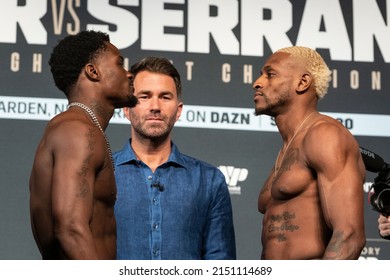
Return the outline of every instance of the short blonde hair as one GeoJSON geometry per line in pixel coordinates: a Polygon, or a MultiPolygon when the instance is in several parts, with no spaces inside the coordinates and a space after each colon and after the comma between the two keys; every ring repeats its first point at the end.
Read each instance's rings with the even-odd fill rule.
{"type": "Polygon", "coordinates": [[[324,97],[327,92],[331,78],[331,72],[323,59],[319,53],[313,49],[307,47],[299,46],[292,46],[277,50],[276,52],[281,52],[291,54],[291,56],[302,59],[307,68],[307,69],[314,79],[314,85],[317,96],[320,99],[324,97]]]}

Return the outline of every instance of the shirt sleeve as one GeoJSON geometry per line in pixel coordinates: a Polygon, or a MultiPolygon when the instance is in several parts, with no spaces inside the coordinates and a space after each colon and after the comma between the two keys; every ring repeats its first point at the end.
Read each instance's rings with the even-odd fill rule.
{"type": "Polygon", "coordinates": [[[211,181],[213,193],[213,198],[210,206],[208,218],[204,234],[204,243],[202,259],[209,260],[232,260],[236,259],[236,255],[235,234],[234,230],[232,208],[230,196],[224,176],[217,168],[215,175],[211,181]]]}

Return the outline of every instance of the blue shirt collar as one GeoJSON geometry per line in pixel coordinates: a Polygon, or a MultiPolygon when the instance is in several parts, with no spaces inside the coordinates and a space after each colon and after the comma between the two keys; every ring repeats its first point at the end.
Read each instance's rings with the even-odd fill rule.
{"type": "MultiPolygon", "coordinates": [[[[115,152],[113,155],[115,163],[116,166],[124,164],[138,161],[134,152],[130,144],[131,142],[131,138],[130,138],[122,149],[122,150],[115,152]]],[[[163,164],[171,163],[179,165],[187,168],[186,163],[181,154],[177,146],[172,142],[171,143],[171,153],[166,163],[163,164]]]]}

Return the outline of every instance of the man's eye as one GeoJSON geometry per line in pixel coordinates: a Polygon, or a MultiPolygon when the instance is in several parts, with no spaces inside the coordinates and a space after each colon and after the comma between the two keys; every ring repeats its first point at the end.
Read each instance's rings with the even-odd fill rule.
{"type": "Polygon", "coordinates": [[[273,73],[267,73],[267,77],[270,78],[276,75],[273,73]]]}

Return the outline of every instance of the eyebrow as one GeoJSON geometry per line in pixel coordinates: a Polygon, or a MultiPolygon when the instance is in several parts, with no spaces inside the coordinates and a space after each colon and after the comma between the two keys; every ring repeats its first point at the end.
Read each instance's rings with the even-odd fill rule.
{"type": "Polygon", "coordinates": [[[273,70],[272,69],[272,67],[268,65],[264,66],[262,70],[265,71],[273,70]]]}
{"type": "MultiPolygon", "coordinates": [[[[169,96],[173,98],[175,98],[175,97],[179,99],[178,95],[173,92],[172,92],[168,90],[165,90],[158,92],[158,96],[169,96]]],[[[152,91],[147,89],[143,90],[137,91],[134,93],[137,95],[148,95],[152,94],[152,91]]]]}
{"type": "MultiPolygon", "coordinates": [[[[174,95],[174,93],[168,90],[162,90],[164,91],[160,91],[159,94],[159,95],[163,94],[161,95],[171,94],[169,95],[174,95]]],[[[148,94],[152,92],[151,90],[145,89],[146,90],[141,90],[137,92],[141,94],[143,93],[144,94],[148,94]]]]}

